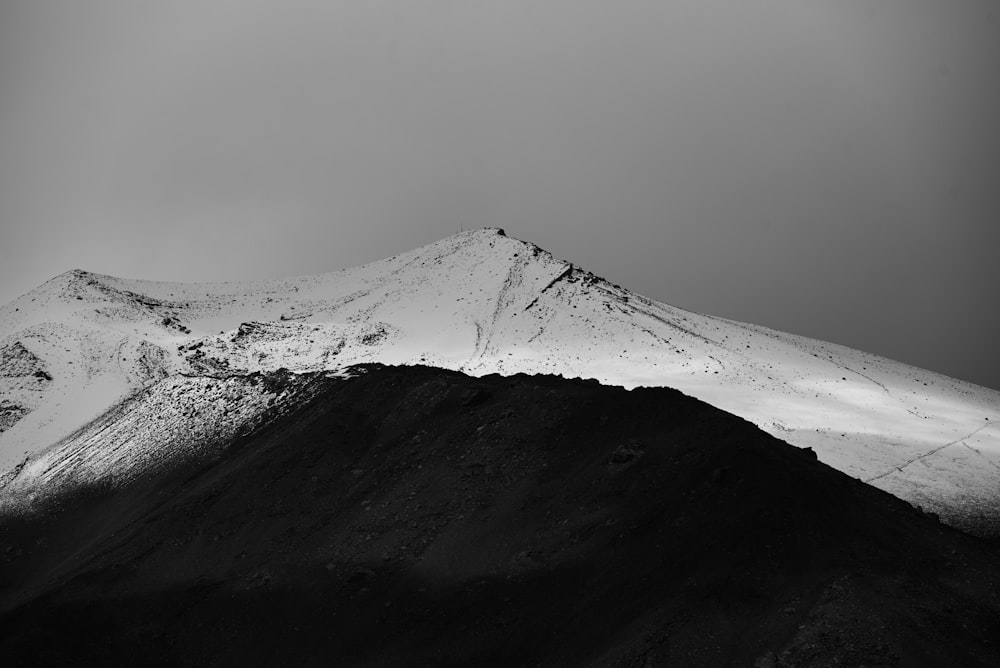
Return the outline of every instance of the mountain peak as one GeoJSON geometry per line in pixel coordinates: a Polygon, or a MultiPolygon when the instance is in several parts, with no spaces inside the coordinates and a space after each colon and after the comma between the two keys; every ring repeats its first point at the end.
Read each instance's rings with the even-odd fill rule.
{"type": "Polygon", "coordinates": [[[503,228],[491,226],[475,228],[466,229],[452,236],[468,235],[489,237],[496,236],[506,236],[505,230],[503,228]]]}

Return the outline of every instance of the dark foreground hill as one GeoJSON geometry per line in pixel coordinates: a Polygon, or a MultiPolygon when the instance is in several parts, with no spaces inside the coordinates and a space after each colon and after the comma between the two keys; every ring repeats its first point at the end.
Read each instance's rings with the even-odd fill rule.
{"type": "Polygon", "coordinates": [[[595,383],[539,376],[473,378],[439,369],[370,367],[352,379],[280,376],[278,381],[320,384],[310,403],[207,458],[115,491],[83,491],[39,518],[3,521],[0,531],[0,664],[21,665],[658,666],[1000,666],[1000,559],[994,547],[945,526],[903,502],[819,463],[809,453],[777,441],[745,421],[669,389],[624,390],[595,383]]]}

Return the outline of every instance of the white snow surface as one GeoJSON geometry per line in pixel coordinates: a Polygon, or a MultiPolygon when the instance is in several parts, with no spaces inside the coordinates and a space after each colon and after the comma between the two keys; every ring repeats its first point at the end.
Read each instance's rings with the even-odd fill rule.
{"type": "Polygon", "coordinates": [[[1000,392],[853,349],[745,323],[694,313],[631,293],[496,228],[465,232],[379,262],[321,275],[257,282],[194,284],[124,279],[77,270],[64,273],[0,309],[0,475],[0,486],[9,494],[33,494],[51,479],[116,480],[173,450],[179,438],[149,437],[156,429],[148,415],[135,430],[120,432],[113,448],[85,428],[112,408],[117,416],[143,396],[143,411],[164,412],[183,387],[219,410],[193,411],[171,433],[198,431],[198,421],[249,420],[263,406],[222,387],[236,376],[284,368],[296,373],[343,369],[356,363],[427,364],[473,374],[551,373],[625,386],[670,386],[740,416],[792,445],[814,448],[821,461],[961,524],[1000,513],[1000,392]]]}

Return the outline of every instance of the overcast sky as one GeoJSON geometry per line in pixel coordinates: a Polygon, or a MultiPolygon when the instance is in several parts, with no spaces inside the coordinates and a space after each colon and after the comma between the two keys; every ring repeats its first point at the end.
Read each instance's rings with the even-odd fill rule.
{"type": "Polygon", "coordinates": [[[471,227],[495,226],[645,295],[687,308],[837,342],[1000,389],[1000,262],[1000,8],[994,0],[330,0],[311,2],[288,0],[0,0],[0,302],[5,302],[70,268],[164,280],[236,280],[323,272],[379,259],[471,227]]]}

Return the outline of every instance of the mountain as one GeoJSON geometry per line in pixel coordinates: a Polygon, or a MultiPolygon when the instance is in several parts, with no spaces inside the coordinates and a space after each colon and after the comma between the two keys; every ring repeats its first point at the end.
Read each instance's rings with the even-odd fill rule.
{"type": "Polygon", "coordinates": [[[951,524],[988,535],[1000,529],[1000,392],[841,346],[676,308],[635,294],[494,228],[462,233],[377,263],[316,276],[248,283],[192,284],[130,280],[75,270],[55,278],[0,309],[0,472],[0,506],[23,511],[59,490],[94,484],[122,484],[200,448],[258,427],[279,407],[291,410],[302,397],[270,386],[261,379],[282,368],[294,374],[342,370],[359,363],[424,364],[474,375],[527,373],[589,378],[613,385],[672,387],[742,417],[790,444],[813,449],[825,463],[937,514],[951,524]]]}
{"type": "Polygon", "coordinates": [[[81,487],[33,517],[0,517],[0,656],[5,666],[83,665],[204,666],[756,666],[995,666],[1000,664],[1000,558],[996,546],[937,522],[911,505],[818,462],[814,453],[781,442],[739,418],[669,388],[626,389],[545,375],[472,376],[430,367],[364,365],[331,377],[322,372],[264,372],[245,377],[242,392],[299,398],[262,411],[260,424],[228,439],[208,440],[168,467],[116,485],[81,487]]]}

